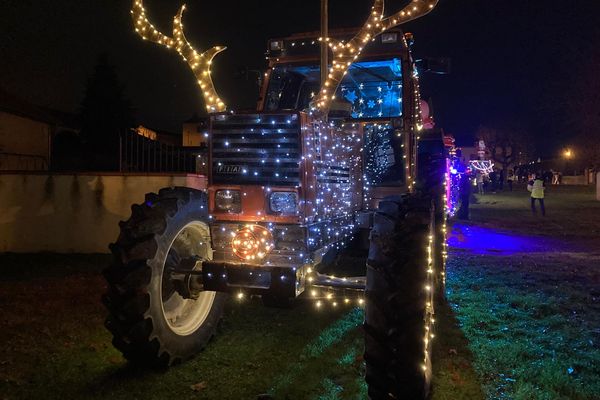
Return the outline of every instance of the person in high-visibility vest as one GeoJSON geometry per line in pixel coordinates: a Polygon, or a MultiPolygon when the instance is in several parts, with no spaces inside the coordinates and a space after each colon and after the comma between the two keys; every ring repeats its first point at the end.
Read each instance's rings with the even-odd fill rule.
{"type": "Polygon", "coordinates": [[[529,181],[527,188],[531,193],[531,208],[533,213],[536,214],[536,206],[535,204],[536,200],[539,202],[541,211],[543,216],[545,216],[544,195],[545,187],[545,183],[540,172],[537,174],[533,174],[532,180],[529,181]]]}

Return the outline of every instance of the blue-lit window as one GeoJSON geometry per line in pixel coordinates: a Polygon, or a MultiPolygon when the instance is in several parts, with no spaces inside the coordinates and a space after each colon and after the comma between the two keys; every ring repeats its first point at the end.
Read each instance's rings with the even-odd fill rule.
{"type": "Polygon", "coordinates": [[[350,68],[345,78],[338,89],[337,95],[342,97],[352,104],[352,117],[357,118],[386,118],[402,116],[402,83],[401,62],[397,59],[383,61],[355,63],[350,68]]]}
{"type": "MultiPolygon", "coordinates": [[[[398,58],[380,61],[367,61],[354,63],[349,69],[336,94],[337,99],[345,101],[352,105],[352,118],[388,118],[402,116],[402,73],[401,62],[398,58]]],[[[313,97],[317,95],[320,87],[320,70],[318,65],[301,66],[291,65],[277,65],[272,72],[266,99],[266,110],[270,111],[290,109],[297,110],[307,110],[313,97]]]]}

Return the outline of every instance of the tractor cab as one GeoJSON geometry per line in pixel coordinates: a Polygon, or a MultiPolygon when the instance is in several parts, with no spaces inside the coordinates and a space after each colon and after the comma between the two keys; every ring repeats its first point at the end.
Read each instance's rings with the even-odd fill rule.
{"type": "MultiPolygon", "coordinates": [[[[414,179],[415,134],[421,127],[418,75],[410,52],[411,34],[405,34],[397,27],[367,42],[359,58],[350,63],[332,98],[332,102],[327,117],[330,126],[352,127],[358,129],[362,142],[365,185],[370,191],[365,208],[375,208],[377,200],[398,191],[409,191],[412,187],[414,179]]],[[[318,32],[297,34],[286,38],[273,39],[268,42],[267,57],[269,61],[269,68],[266,73],[257,107],[261,112],[278,112],[293,110],[313,116],[315,111],[315,103],[321,87],[320,48],[321,43],[318,32]]],[[[340,29],[330,33],[330,48],[336,43],[347,43],[356,33],[354,29],[340,29]]],[[[330,71],[336,67],[335,57],[329,65],[330,71]]]]}

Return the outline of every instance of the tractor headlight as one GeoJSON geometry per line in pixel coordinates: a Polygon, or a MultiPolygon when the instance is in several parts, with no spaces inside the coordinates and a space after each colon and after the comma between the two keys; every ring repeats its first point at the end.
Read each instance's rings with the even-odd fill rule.
{"type": "Polygon", "coordinates": [[[270,210],[275,213],[288,214],[295,214],[298,210],[298,195],[294,192],[272,192],[269,197],[269,202],[270,210]]]}
{"type": "Polygon", "coordinates": [[[240,191],[234,190],[220,190],[215,193],[215,207],[216,211],[219,211],[233,213],[241,213],[241,198],[240,191]]]}

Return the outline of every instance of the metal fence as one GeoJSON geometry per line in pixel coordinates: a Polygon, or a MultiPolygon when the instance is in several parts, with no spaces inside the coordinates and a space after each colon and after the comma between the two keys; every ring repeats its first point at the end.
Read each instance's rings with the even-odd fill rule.
{"type": "Polygon", "coordinates": [[[0,170],[23,171],[48,171],[48,161],[46,157],[34,155],[0,152],[0,170]]]}
{"type": "Polygon", "coordinates": [[[134,131],[129,131],[121,134],[120,149],[120,172],[147,172],[170,173],[188,173],[201,174],[205,175],[207,173],[208,163],[207,158],[209,150],[205,147],[187,147],[170,145],[146,138],[138,134],[134,131]]]}

